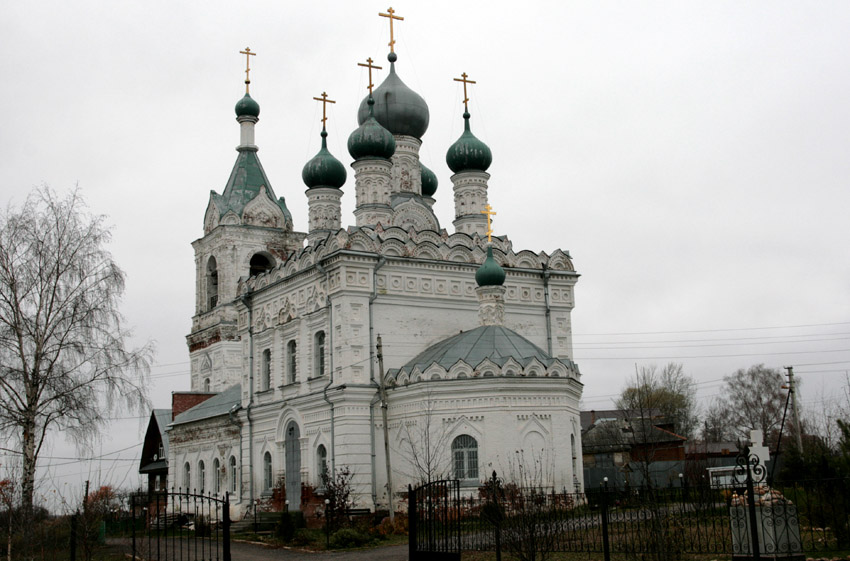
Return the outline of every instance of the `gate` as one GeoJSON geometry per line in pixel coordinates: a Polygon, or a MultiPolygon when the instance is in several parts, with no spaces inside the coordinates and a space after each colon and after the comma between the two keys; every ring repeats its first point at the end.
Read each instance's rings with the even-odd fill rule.
{"type": "Polygon", "coordinates": [[[131,495],[132,531],[132,558],[148,561],[167,561],[171,560],[194,561],[231,561],[230,548],[230,526],[229,497],[227,493],[222,497],[206,494],[179,490],[139,493],[131,495]]]}
{"type": "Polygon", "coordinates": [[[408,485],[409,495],[409,559],[413,561],[426,560],[449,561],[459,561],[461,556],[460,495],[459,480],[441,480],[428,483],[414,489],[408,485]]]}

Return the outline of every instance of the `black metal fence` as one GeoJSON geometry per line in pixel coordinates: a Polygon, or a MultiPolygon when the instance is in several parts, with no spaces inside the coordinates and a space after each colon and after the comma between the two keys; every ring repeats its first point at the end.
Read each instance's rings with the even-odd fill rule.
{"type": "Polygon", "coordinates": [[[528,550],[601,554],[607,559],[614,553],[664,558],[686,554],[715,554],[753,557],[753,542],[762,554],[813,555],[850,550],[850,480],[823,480],[755,485],[751,494],[742,486],[691,485],[684,479],[679,485],[662,488],[596,488],[583,493],[555,492],[551,490],[523,489],[501,482],[494,476],[485,486],[457,496],[436,487],[411,490],[410,533],[411,551],[439,551],[472,550],[518,552],[528,550]],[[750,510],[756,513],[756,526],[750,524],[750,510]]]}
{"type": "Polygon", "coordinates": [[[461,519],[458,515],[457,505],[461,504],[459,480],[442,480],[425,484],[415,489],[409,487],[408,517],[409,521],[409,557],[411,561],[428,560],[459,561],[461,553],[461,519]]]}
{"type": "Polygon", "coordinates": [[[227,494],[221,496],[178,490],[151,493],[138,493],[131,496],[130,510],[132,519],[131,545],[133,558],[151,561],[231,561],[230,548],[230,525],[229,498],[227,494]]]}

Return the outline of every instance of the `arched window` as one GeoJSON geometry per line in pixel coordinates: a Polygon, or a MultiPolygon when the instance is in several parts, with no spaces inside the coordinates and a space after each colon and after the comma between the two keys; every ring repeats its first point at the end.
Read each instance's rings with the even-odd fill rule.
{"type": "Polygon", "coordinates": [[[316,454],[317,462],[318,484],[323,485],[326,474],[328,474],[327,451],[326,447],[321,443],[317,448],[316,454]]]}
{"type": "Polygon", "coordinates": [[[205,490],[205,465],[203,461],[199,461],[198,466],[198,483],[197,487],[200,493],[203,493],[205,490]]]}
{"type": "Polygon", "coordinates": [[[217,495],[221,493],[221,471],[222,473],[220,462],[217,457],[213,463],[213,493],[217,495]]]}
{"type": "Polygon", "coordinates": [[[250,266],[249,275],[250,277],[254,277],[266,272],[272,268],[272,263],[267,256],[260,254],[256,254],[251,257],[249,268],[250,266]]]}
{"type": "Polygon", "coordinates": [[[218,300],[218,280],[217,263],[215,257],[210,257],[207,266],[206,278],[207,298],[207,310],[210,310],[217,306],[218,300]]]}
{"type": "Polygon", "coordinates": [[[460,480],[478,480],[478,448],[477,441],[472,436],[466,435],[460,435],[454,439],[451,446],[453,459],[454,477],[460,480]]]}
{"type": "Polygon", "coordinates": [[[204,392],[210,392],[210,386],[211,388],[210,380],[209,378],[205,378],[204,383],[204,392]]]}
{"type": "Polygon", "coordinates": [[[236,457],[231,455],[230,460],[230,492],[234,494],[237,492],[237,482],[238,478],[236,457]]]}
{"type": "Polygon", "coordinates": [[[319,377],[325,375],[325,331],[318,331],[314,337],[314,377],[319,377]]]}
{"type": "Polygon", "coordinates": [[[271,385],[271,349],[265,349],[262,354],[261,377],[260,386],[260,390],[263,391],[270,389],[271,385]]]}
{"type": "Polygon", "coordinates": [[[271,491],[274,485],[273,478],[273,473],[272,458],[271,453],[267,451],[264,455],[263,460],[263,487],[264,491],[271,491]]]}
{"type": "Polygon", "coordinates": [[[188,461],[184,465],[184,475],[183,482],[186,489],[189,490],[191,487],[191,467],[188,461]]]}
{"type": "Polygon", "coordinates": [[[573,474],[576,475],[577,463],[577,454],[575,440],[575,435],[571,433],[570,437],[571,449],[572,462],[572,466],[573,474]]]}
{"type": "Polygon", "coordinates": [[[295,340],[290,340],[287,345],[287,369],[288,383],[295,383],[297,376],[297,345],[295,340]]]}

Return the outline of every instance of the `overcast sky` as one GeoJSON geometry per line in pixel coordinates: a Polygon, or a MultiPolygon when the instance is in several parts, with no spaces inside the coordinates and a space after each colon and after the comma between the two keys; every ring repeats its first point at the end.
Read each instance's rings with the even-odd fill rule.
{"type": "MultiPolygon", "coordinates": [[[[410,2],[392,5],[405,20],[396,24],[397,73],[430,104],[431,122],[420,157],[440,178],[435,211],[450,232],[454,209],[445,152],[462,130],[462,88],[453,78],[469,73],[473,130],[494,152],[489,191],[497,234],[509,236],[516,250],[569,250],[580,275],[573,318],[575,357],[583,373],[585,409],[605,409],[637,365],[680,361],[699,384],[701,403],[717,395],[722,376],[761,361],[770,367],[795,366],[806,408],[841,394],[850,361],[850,33],[850,2],[410,2]]],[[[107,215],[115,230],[111,251],[128,276],[123,312],[140,340],[155,339],[159,349],[150,392],[156,407],[169,407],[171,391],[189,389],[187,335],[194,310],[194,268],[191,242],[201,236],[203,215],[211,189],[221,192],[234,162],[240,133],[232,108],[244,92],[244,47],[253,49],[251,92],[262,108],[256,134],[259,154],[276,195],[285,197],[299,231],[307,229],[307,208],[300,168],[319,148],[321,105],[311,99],[324,91],[338,103],[329,107],[329,150],[347,165],[351,160],[345,148],[369,80],[358,63],[371,56],[381,66],[376,84],[387,74],[388,21],[376,15],[388,5],[365,2],[198,2],[150,1],[98,2],[6,2],[0,10],[0,106],[5,107],[0,134],[0,204],[20,203],[34,186],[45,183],[62,192],[78,184],[93,211],[107,215]]],[[[95,483],[136,484],[142,432],[134,419],[117,422],[91,452],[103,461],[75,462],[76,452],[59,438],[44,455],[41,493],[70,497],[87,477],[95,483]]],[[[353,224],[353,176],[350,171],[343,199],[343,223],[353,224]]]]}

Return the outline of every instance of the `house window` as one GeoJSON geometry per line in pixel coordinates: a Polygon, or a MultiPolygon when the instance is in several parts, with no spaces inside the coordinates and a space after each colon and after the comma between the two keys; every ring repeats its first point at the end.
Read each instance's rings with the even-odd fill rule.
{"type": "Polygon", "coordinates": [[[327,450],[324,445],[320,444],[317,448],[316,456],[317,458],[317,470],[319,478],[318,485],[324,485],[324,476],[328,473],[327,454],[327,450]]]}
{"type": "Polygon", "coordinates": [[[191,487],[191,467],[188,461],[184,465],[184,478],[183,482],[186,489],[189,490],[191,487]]]}
{"type": "Polygon", "coordinates": [[[264,455],[263,462],[263,487],[264,491],[271,491],[274,485],[273,480],[273,473],[272,458],[271,453],[267,451],[264,455]]]}
{"type": "Polygon", "coordinates": [[[325,331],[318,331],[314,337],[314,377],[320,377],[325,375],[325,331]]]}
{"type": "Polygon", "coordinates": [[[221,469],[219,460],[216,458],[213,464],[213,493],[217,495],[221,492],[221,469]]]}
{"type": "Polygon", "coordinates": [[[218,302],[218,276],[216,259],[214,257],[210,257],[207,267],[206,283],[207,287],[207,304],[208,302],[207,310],[210,310],[216,307],[218,302]]]}
{"type": "Polygon", "coordinates": [[[205,493],[205,465],[203,461],[199,461],[198,466],[198,489],[200,493],[205,493]]]}
{"type": "Polygon", "coordinates": [[[287,345],[287,369],[288,383],[295,383],[297,375],[297,345],[295,340],[290,340],[287,345]]]}
{"type": "Polygon", "coordinates": [[[208,378],[207,377],[204,381],[204,392],[210,392],[210,379],[208,378]]]}
{"type": "Polygon", "coordinates": [[[271,349],[265,349],[262,354],[260,390],[265,391],[271,387],[271,349]]]}
{"type": "Polygon", "coordinates": [[[237,462],[235,456],[230,456],[230,492],[235,494],[237,490],[237,480],[238,476],[237,471],[237,462]]]}
{"type": "Polygon", "coordinates": [[[272,264],[268,257],[261,254],[255,254],[250,261],[249,277],[254,277],[266,272],[272,268],[272,264]]]}
{"type": "Polygon", "coordinates": [[[477,441],[472,437],[468,435],[460,435],[454,439],[451,446],[452,452],[454,472],[454,478],[461,480],[478,480],[478,448],[477,441]]]}

